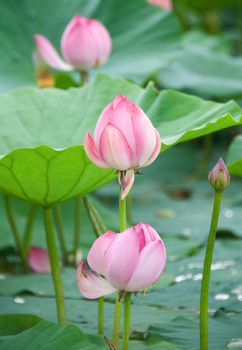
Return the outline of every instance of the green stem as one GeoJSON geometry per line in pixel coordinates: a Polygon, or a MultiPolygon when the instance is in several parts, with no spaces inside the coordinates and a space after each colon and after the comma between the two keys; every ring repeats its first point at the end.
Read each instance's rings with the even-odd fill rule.
{"type": "Polygon", "coordinates": [[[7,217],[9,225],[11,229],[12,234],[15,242],[15,247],[21,258],[22,265],[24,269],[27,269],[26,261],[24,257],[23,250],[21,244],[20,238],[16,223],[12,207],[10,198],[8,195],[4,195],[4,204],[7,217]]]}
{"type": "Polygon", "coordinates": [[[214,202],[211,222],[206,251],[204,263],[202,283],[201,285],[200,304],[200,350],[208,350],[208,304],[209,288],[211,268],[213,253],[217,227],[220,210],[222,196],[222,192],[215,191],[214,202]]]}
{"type": "Polygon", "coordinates": [[[80,71],[80,86],[84,86],[83,85],[88,82],[89,76],[88,71],[80,71]]]}
{"type": "Polygon", "coordinates": [[[123,335],[122,350],[128,350],[129,337],[130,333],[130,320],[131,312],[130,314],[131,308],[131,294],[132,293],[128,292],[125,294],[124,301],[124,330],[123,335]]]}
{"type": "Polygon", "coordinates": [[[129,195],[127,197],[126,207],[127,211],[127,221],[129,225],[132,225],[133,223],[133,214],[132,209],[133,197],[131,193],[129,193],[129,195]]]}
{"type": "MultiPolygon", "coordinates": [[[[97,238],[107,231],[107,229],[101,217],[91,201],[87,197],[83,197],[83,202],[87,212],[90,221],[94,232],[97,238]]],[[[105,302],[104,297],[102,297],[98,299],[98,334],[103,334],[104,328],[104,308],[105,302]]]]}
{"type": "Polygon", "coordinates": [[[55,222],[56,227],[59,241],[62,254],[62,257],[65,265],[66,264],[68,263],[68,254],[66,246],[63,228],[62,218],[60,206],[57,204],[53,207],[53,211],[55,222]]]}
{"type": "Polygon", "coordinates": [[[87,197],[83,197],[83,199],[84,205],[87,211],[88,216],[92,226],[94,232],[97,238],[108,230],[104,223],[100,215],[97,210],[94,206],[90,199],[87,197]]]}
{"type": "Polygon", "coordinates": [[[34,204],[32,205],[31,206],[30,211],[26,225],[24,233],[23,243],[22,246],[23,254],[25,261],[26,267],[27,265],[28,255],[30,247],[33,229],[34,223],[36,217],[37,211],[37,206],[38,205],[34,204]]]}
{"type": "MultiPolygon", "coordinates": [[[[116,300],[113,330],[113,342],[115,346],[117,346],[120,332],[120,317],[121,313],[122,301],[119,294],[119,290],[117,293],[116,300]]],[[[122,200],[121,199],[121,189],[120,187],[119,200],[119,219],[120,233],[124,231],[126,228],[126,199],[122,200]]]]}
{"type": "Polygon", "coordinates": [[[104,297],[100,297],[98,300],[98,334],[101,335],[104,333],[104,297]]]}
{"type": "Polygon", "coordinates": [[[126,205],[127,197],[123,200],[121,200],[121,190],[120,188],[119,203],[119,223],[120,233],[124,231],[125,230],[127,225],[126,210],[126,205]]]}
{"type": "Polygon", "coordinates": [[[113,333],[113,342],[116,347],[118,346],[118,343],[120,331],[120,320],[122,305],[122,301],[119,294],[119,290],[116,295],[116,299],[115,310],[114,316],[113,333]]]}
{"type": "Polygon", "coordinates": [[[83,201],[83,198],[81,197],[77,197],[75,201],[75,209],[74,216],[75,214],[74,223],[74,231],[73,250],[74,258],[76,261],[76,255],[80,245],[81,226],[81,209],[83,201]]]}
{"type": "Polygon", "coordinates": [[[63,288],[60,271],[60,267],[57,252],[55,241],[53,225],[52,220],[52,208],[44,208],[44,221],[47,245],[51,268],[52,277],[55,290],[55,295],[57,311],[58,321],[61,325],[66,323],[66,314],[64,302],[64,295],[63,288]]]}

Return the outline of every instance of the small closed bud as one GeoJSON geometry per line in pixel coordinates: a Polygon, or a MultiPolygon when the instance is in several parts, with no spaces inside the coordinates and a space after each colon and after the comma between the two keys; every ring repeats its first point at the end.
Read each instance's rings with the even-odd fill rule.
{"type": "Polygon", "coordinates": [[[213,188],[217,191],[222,191],[229,185],[230,181],[230,176],[228,172],[228,170],[222,158],[220,158],[216,164],[210,172],[208,178],[213,188]]]}

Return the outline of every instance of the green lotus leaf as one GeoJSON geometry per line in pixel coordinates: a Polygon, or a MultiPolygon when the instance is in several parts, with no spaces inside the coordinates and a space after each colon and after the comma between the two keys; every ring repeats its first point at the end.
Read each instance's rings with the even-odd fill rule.
{"type": "Polygon", "coordinates": [[[0,315],[0,349],[3,350],[7,349],[12,350],[16,349],[21,350],[25,350],[27,345],[29,350],[39,350],[40,348],[48,350],[52,350],[56,349],[60,350],[64,350],[68,349],[73,350],[77,350],[81,349],[86,350],[97,350],[98,348],[88,340],[88,339],[76,326],[69,324],[70,325],[61,326],[53,322],[47,321],[33,315],[0,315]]]}
{"type": "Polygon", "coordinates": [[[82,88],[73,88],[68,90],[27,88],[20,88],[7,95],[0,96],[0,119],[1,123],[0,138],[0,187],[1,191],[38,204],[42,206],[46,206],[91,192],[114,179],[116,175],[114,170],[101,169],[92,164],[86,156],[83,147],[83,138],[88,129],[93,132],[98,117],[103,108],[114,98],[117,93],[122,93],[141,105],[159,131],[163,142],[162,151],[177,143],[189,140],[240,123],[241,113],[240,107],[233,101],[223,104],[203,100],[196,97],[173,91],[163,90],[160,94],[150,83],[145,89],[119,78],[114,78],[103,75],[99,75],[93,82],[82,88]]]}
{"type": "Polygon", "coordinates": [[[228,153],[228,168],[230,173],[235,175],[242,176],[242,135],[240,135],[236,137],[231,144],[228,153]]]}
{"type": "Polygon", "coordinates": [[[239,57],[234,57],[212,50],[195,48],[195,49],[185,51],[177,60],[167,67],[159,71],[158,76],[159,83],[168,88],[183,90],[194,93],[206,98],[219,98],[221,99],[238,97],[242,95],[242,85],[241,81],[242,75],[242,59],[239,57]]]}

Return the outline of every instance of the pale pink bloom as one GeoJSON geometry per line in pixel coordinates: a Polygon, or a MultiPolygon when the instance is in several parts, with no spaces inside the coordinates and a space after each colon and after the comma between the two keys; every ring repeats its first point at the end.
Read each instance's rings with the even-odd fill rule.
{"type": "Polygon", "coordinates": [[[134,181],[134,176],[136,169],[150,165],[157,157],[160,151],[160,136],[157,130],[155,129],[150,120],[141,108],[126,97],[119,93],[115,98],[102,112],[97,122],[94,133],[94,138],[88,131],[85,137],[84,144],[85,150],[88,156],[93,163],[100,167],[107,168],[113,168],[119,170],[119,181],[122,188],[122,200],[127,195],[134,181]]]}
{"type": "Polygon", "coordinates": [[[31,269],[35,272],[40,273],[50,273],[51,271],[50,263],[49,259],[48,252],[47,250],[39,247],[33,246],[30,250],[28,256],[28,264],[31,269]]]}
{"type": "Polygon", "coordinates": [[[214,189],[218,191],[222,191],[229,185],[230,181],[230,175],[229,175],[227,167],[222,158],[220,158],[216,164],[210,172],[208,178],[211,184],[214,188],[214,189]]]}
{"type": "Polygon", "coordinates": [[[160,6],[158,7],[164,8],[169,11],[172,11],[173,7],[172,0],[147,0],[150,4],[160,6]]]}
{"type": "Polygon", "coordinates": [[[90,19],[76,15],[71,19],[64,32],[61,39],[61,49],[64,59],[64,60],[60,57],[56,50],[47,38],[39,34],[34,35],[34,39],[37,46],[39,56],[51,67],[59,70],[66,71],[78,70],[83,71],[104,64],[108,59],[111,53],[112,45],[110,34],[101,22],[95,19],[90,19]]]}
{"type": "Polygon", "coordinates": [[[91,299],[103,296],[111,293],[117,290],[123,291],[136,292],[144,289],[155,283],[160,276],[164,268],[166,260],[166,252],[164,244],[155,230],[147,224],[140,223],[125,230],[122,234],[118,234],[111,231],[107,232],[94,241],[87,258],[88,263],[92,270],[88,268],[81,262],[78,267],[77,274],[78,285],[81,293],[87,298],[91,299]]]}

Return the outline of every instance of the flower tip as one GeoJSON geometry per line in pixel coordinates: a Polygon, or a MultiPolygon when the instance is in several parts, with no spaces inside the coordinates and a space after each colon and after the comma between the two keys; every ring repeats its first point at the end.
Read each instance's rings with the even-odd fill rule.
{"type": "Polygon", "coordinates": [[[118,98],[121,98],[122,99],[127,97],[123,95],[124,94],[118,93],[115,98],[114,100],[118,98]]]}
{"type": "Polygon", "coordinates": [[[158,7],[166,9],[168,11],[172,11],[173,9],[173,5],[172,0],[147,0],[150,4],[158,6],[158,7]]]}
{"type": "Polygon", "coordinates": [[[81,16],[82,15],[77,14],[75,15],[74,15],[70,21],[70,23],[72,23],[74,25],[80,25],[84,20],[85,22],[86,18],[81,16]]]}
{"type": "Polygon", "coordinates": [[[73,16],[72,19],[77,20],[81,20],[79,19],[85,18],[80,15],[81,14],[77,14],[73,16]]]}
{"type": "Polygon", "coordinates": [[[80,261],[77,265],[77,269],[76,274],[77,272],[77,277],[81,275],[80,274],[82,271],[84,265],[83,261],[80,261]]]}
{"type": "Polygon", "coordinates": [[[114,108],[118,108],[116,107],[120,104],[119,103],[123,101],[127,103],[131,102],[126,96],[120,93],[116,95],[112,102],[112,107],[114,108]]]}
{"type": "Polygon", "coordinates": [[[89,130],[88,130],[85,135],[84,138],[84,139],[88,139],[90,136],[92,139],[92,136],[89,130]]]}
{"type": "Polygon", "coordinates": [[[41,34],[40,34],[34,34],[32,37],[34,41],[36,44],[37,46],[40,40],[41,42],[42,36],[41,34]]]}
{"type": "Polygon", "coordinates": [[[226,165],[222,157],[221,156],[213,168],[210,172],[208,176],[208,178],[213,188],[217,191],[222,191],[229,185],[230,181],[230,176],[226,165]]]}

